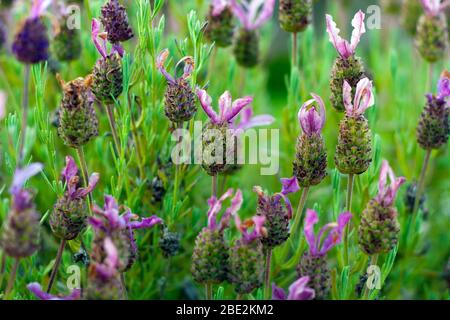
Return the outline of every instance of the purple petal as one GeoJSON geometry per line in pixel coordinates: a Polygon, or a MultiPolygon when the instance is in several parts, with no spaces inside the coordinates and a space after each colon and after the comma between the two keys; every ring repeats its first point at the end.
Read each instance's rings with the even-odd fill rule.
{"type": "Polygon", "coordinates": [[[213,0],[211,1],[212,7],[212,16],[219,16],[228,5],[228,0],[213,0]]]}
{"type": "Polygon", "coordinates": [[[197,95],[199,99],[201,105],[203,109],[211,121],[212,122],[216,124],[220,123],[220,119],[216,112],[213,110],[212,105],[212,100],[205,90],[199,89],[197,89],[197,95]]]}
{"type": "Polygon", "coordinates": [[[222,230],[229,226],[229,223],[232,216],[237,214],[241,207],[243,202],[242,192],[238,189],[236,192],[234,197],[232,198],[230,207],[226,209],[226,210],[220,221],[220,229],[222,230]]]}
{"type": "Polygon", "coordinates": [[[292,178],[282,178],[280,179],[282,186],[282,188],[281,193],[285,195],[292,193],[294,193],[300,190],[297,179],[294,175],[292,178]]]}
{"type": "MultiPolygon", "coordinates": [[[[243,123],[243,121],[241,121],[235,129],[246,130],[254,127],[270,125],[275,122],[275,118],[273,116],[269,115],[259,115],[252,118],[248,121],[243,123]]],[[[246,111],[251,110],[250,108],[247,108],[242,111],[242,113],[246,113],[246,111]]]]}
{"type": "Polygon", "coordinates": [[[162,224],[163,222],[163,220],[155,215],[152,216],[147,218],[144,218],[140,221],[135,221],[131,222],[128,224],[131,229],[137,229],[150,228],[158,224],[162,224]]]}
{"type": "Polygon", "coordinates": [[[30,18],[36,18],[42,15],[46,8],[50,5],[51,1],[52,0],[33,0],[33,3],[30,15],[30,18]]]}
{"type": "MultiPolygon", "coordinates": [[[[181,63],[184,63],[184,67],[183,72],[182,79],[187,80],[185,79],[189,78],[194,70],[195,65],[194,62],[193,58],[189,56],[187,56],[180,60],[177,64],[177,66],[181,63]]],[[[177,67],[175,68],[177,69],[177,67]]]]}
{"type": "MultiPolygon", "coordinates": [[[[275,4],[275,0],[264,0],[264,5],[259,15],[251,26],[251,29],[256,29],[260,27],[272,17],[274,9],[275,4]]],[[[250,16],[256,16],[256,12],[260,9],[255,7],[254,12],[250,12],[250,16]]],[[[254,0],[253,3],[259,2],[254,0]]]]}
{"type": "Polygon", "coordinates": [[[354,107],[352,101],[352,89],[349,83],[345,80],[344,79],[343,88],[343,101],[346,112],[348,115],[352,115],[354,107]]]}
{"type": "Polygon", "coordinates": [[[244,27],[244,28],[248,29],[249,25],[249,20],[246,12],[243,6],[240,4],[235,0],[230,0],[230,3],[233,14],[234,14],[244,27]]]}
{"type": "Polygon", "coordinates": [[[94,173],[90,176],[88,186],[85,188],[80,188],[74,193],[74,197],[77,198],[81,198],[85,197],[90,193],[91,193],[96,186],[98,182],[100,177],[98,173],[94,173]]]}
{"type": "Polygon", "coordinates": [[[315,295],[315,291],[307,286],[307,285],[309,281],[310,280],[308,276],[305,276],[300,278],[290,285],[289,289],[289,293],[287,299],[288,300],[310,300],[314,299],[315,295]]]}
{"type": "Polygon", "coordinates": [[[316,133],[320,133],[324,125],[325,121],[325,109],[323,100],[317,95],[312,93],[313,99],[306,101],[302,106],[298,114],[298,118],[303,131],[305,134],[310,135],[316,133]],[[320,113],[315,109],[314,103],[318,104],[320,109],[320,113]]]}
{"type": "Polygon", "coordinates": [[[35,295],[38,299],[43,300],[76,300],[80,299],[81,295],[81,291],[77,289],[73,290],[70,295],[69,295],[65,297],[61,297],[50,294],[43,291],[41,285],[38,283],[34,282],[27,285],[27,289],[35,295]]]}
{"type": "Polygon", "coordinates": [[[397,192],[400,186],[407,180],[403,177],[396,178],[393,171],[386,160],[383,160],[379,180],[379,190],[378,194],[376,198],[380,203],[386,207],[392,205],[395,199],[397,192]],[[387,184],[387,180],[388,176],[390,181],[390,185],[387,184]]]}
{"type": "Polygon", "coordinates": [[[208,226],[211,230],[215,230],[217,227],[217,215],[220,211],[221,210],[223,201],[224,201],[232,195],[233,191],[233,189],[229,188],[219,199],[215,199],[217,198],[213,196],[208,200],[209,209],[207,214],[208,220],[208,226]]]}
{"type": "Polygon", "coordinates": [[[94,217],[88,217],[88,223],[96,230],[102,230],[104,228],[104,224],[102,220],[98,218],[94,217]]]}
{"type": "Polygon", "coordinates": [[[287,213],[288,218],[290,219],[292,218],[292,214],[293,210],[292,211],[292,206],[288,198],[285,194],[281,193],[278,193],[274,195],[276,196],[278,200],[281,198],[284,200],[286,208],[288,212],[287,213]]]}
{"type": "Polygon", "coordinates": [[[234,101],[232,105],[230,110],[226,113],[223,120],[230,122],[239,114],[241,110],[253,102],[253,98],[249,96],[246,97],[242,98],[241,98],[234,101]]]}
{"type": "Polygon", "coordinates": [[[112,48],[111,53],[116,53],[116,51],[119,55],[119,56],[123,58],[123,57],[125,53],[124,49],[120,43],[116,43],[114,44],[113,44],[112,48]]]}
{"type": "Polygon", "coordinates": [[[272,286],[272,300],[286,300],[286,295],[285,291],[281,288],[275,285],[275,283],[273,283],[272,286]]]}
{"type": "Polygon", "coordinates": [[[448,97],[450,97],[450,72],[446,71],[444,71],[441,76],[438,83],[438,98],[446,100],[448,97]]]}
{"type": "Polygon", "coordinates": [[[40,163],[33,163],[28,166],[24,168],[20,169],[16,169],[13,180],[12,185],[10,189],[10,193],[13,194],[17,193],[23,186],[27,180],[37,174],[43,170],[43,165],[40,163]]]}
{"type": "Polygon", "coordinates": [[[78,173],[78,168],[76,164],[74,159],[70,156],[66,156],[66,165],[61,174],[64,178],[64,180],[67,184],[71,179],[71,178],[77,175],[78,173]]]}
{"type": "Polygon", "coordinates": [[[363,78],[358,82],[355,95],[353,112],[353,116],[358,116],[363,114],[367,109],[375,104],[374,95],[372,91],[372,82],[367,78],[363,78]]]}
{"type": "Polygon", "coordinates": [[[336,24],[333,20],[332,16],[327,14],[326,17],[327,31],[329,35],[329,38],[331,42],[342,58],[346,60],[347,59],[355,53],[352,49],[351,45],[346,40],[342,39],[339,35],[340,30],[337,28],[336,24]]]}
{"type": "Polygon", "coordinates": [[[304,224],[304,230],[305,238],[309,246],[310,252],[313,256],[317,253],[318,249],[316,245],[316,241],[314,233],[314,226],[318,221],[319,220],[316,211],[309,209],[307,209],[304,224]]]}
{"type": "Polygon", "coordinates": [[[220,96],[219,101],[219,111],[220,109],[219,117],[222,123],[223,122],[227,121],[225,118],[228,113],[232,110],[232,97],[229,91],[226,91],[220,96]]]}
{"type": "Polygon", "coordinates": [[[345,212],[339,215],[337,223],[330,223],[323,227],[318,237],[317,241],[321,241],[321,239],[326,230],[330,229],[328,236],[324,239],[321,247],[319,253],[324,254],[326,253],[335,246],[341,242],[344,229],[347,224],[351,220],[352,216],[350,212],[345,212]]]}
{"type": "Polygon", "coordinates": [[[360,9],[355,15],[352,21],[353,30],[351,38],[351,47],[353,52],[355,51],[360,41],[361,35],[365,33],[366,32],[365,27],[364,21],[365,15],[360,9]]]}
{"type": "Polygon", "coordinates": [[[93,19],[92,22],[91,34],[92,40],[98,51],[105,60],[107,58],[107,54],[105,46],[105,40],[103,40],[103,44],[100,44],[98,37],[99,37],[100,29],[100,23],[97,19],[93,19]]]}
{"type": "Polygon", "coordinates": [[[441,5],[441,0],[421,0],[422,4],[423,7],[427,15],[433,16],[437,16],[441,12],[450,4],[450,1],[447,0],[442,2],[442,4],[441,5]]]}
{"type": "Polygon", "coordinates": [[[169,83],[175,84],[176,81],[175,80],[166,70],[164,66],[165,63],[169,55],[169,51],[168,49],[164,49],[158,56],[156,62],[158,70],[159,70],[169,83]]]}
{"type": "Polygon", "coordinates": [[[104,241],[104,247],[106,254],[105,264],[109,267],[109,268],[114,269],[118,266],[119,261],[118,252],[116,247],[111,239],[112,238],[107,237],[104,241]]]}

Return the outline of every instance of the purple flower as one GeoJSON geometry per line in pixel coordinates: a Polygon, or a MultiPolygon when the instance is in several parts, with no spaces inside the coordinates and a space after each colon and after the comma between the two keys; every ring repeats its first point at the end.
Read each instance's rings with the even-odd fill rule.
{"type": "Polygon", "coordinates": [[[115,198],[109,195],[105,195],[105,203],[103,209],[99,208],[98,206],[94,206],[93,210],[95,214],[99,215],[101,217],[89,217],[89,223],[97,230],[102,230],[109,233],[119,230],[123,230],[127,229],[131,230],[147,228],[151,228],[157,224],[162,224],[162,220],[156,216],[152,216],[148,218],[144,218],[139,221],[135,221],[140,218],[132,213],[130,209],[126,208],[124,213],[120,216],[120,208],[115,198]]]}
{"type": "Polygon", "coordinates": [[[212,10],[212,15],[215,16],[219,16],[226,8],[226,7],[230,5],[229,0],[211,0],[212,10]]]}
{"type": "Polygon", "coordinates": [[[0,91],[0,120],[4,119],[4,118],[6,115],[6,108],[7,96],[5,92],[4,91],[0,91]]]}
{"type": "Polygon", "coordinates": [[[297,178],[294,176],[291,178],[281,178],[280,180],[282,185],[282,189],[281,193],[284,195],[286,195],[290,193],[294,193],[300,190],[300,187],[299,187],[297,178]]]}
{"type": "Polygon", "coordinates": [[[212,99],[205,90],[199,89],[197,91],[197,95],[200,101],[201,106],[207,115],[210,119],[212,123],[216,124],[229,123],[247,106],[253,102],[253,98],[249,96],[232,101],[232,97],[229,91],[225,91],[219,99],[219,106],[220,112],[219,116],[213,109],[212,104],[212,99]]]}
{"type": "Polygon", "coordinates": [[[176,84],[178,80],[185,80],[190,77],[193,71],[195,66],[193,58],[189,56],[183,58],[176,64],[174,76],[170,75],[166,70],[164,65],[169,55],[169,49],[165,49],[158,55],[156,63],[158,70],[161,72],[168,82],[172,84],[176,84]],[[176,72],[177,67],[179,64],[184,63],[184,68],[182,77],[177,77],[176,72]]]}
{"type": "Polygon", "coordinates": [[[234,216],[237,229],[241,232],[242,235],[241,240],[244,244],[248,244],[258,239],[267,235],[267,231],[264,225],[266,218],[263,216],[256,215],[251,218],[246,220],[242,223],[238,214],[235,214],[234,216]]]}
{"type": "Polygon", "coordinates": [[[218,199],[213,196],[208,200],[209,209],[207,214],[208,218],[208,228],[211,230],[223,230],[230,225],[229,224],[231,217],[239,210],[241,206],[243,201],[242,196],[242,192],[238,189],[235,194],[231,201],[231,205],[225,211],[221,218],[217,222],[217,216],[220,211],[222,207],[222,202],[233,195],[233,189],[229,189],[218,199]]]}
{"type": "Polygon", "coordinates": [[[321,97],[311,92],[312,99],[305,102],[300,109],[298,114],[298,118],[301,126],[304,133],[308,135],[316,134],[320,134],[320,133],[324,126],[326,118],[325,109],[325,105],[321,97]],[[316,103],[320,109],[320,114],[314,105],[316,103]]]}
{"type": "Polygon", "coordinates": [[[307,284],[310,280],[308,276],[305,276],[300,278],[291,284],[289,288],[289,292],[287,296],[285,291],[281,288],[278,287],[274,284],[272,284],[272,300],[310,300],[314,299],[315,295],[315,291],[307,286],[307,284]]]}
{"type": "Polygon", "coordinates": [[[66,166],[63,170],[61,174],[67,186],[67,193],[71,199],[85,198],[95,187],[97,185],[99,178],[99,173],[93,173],[89,179],[88,185],[86,188],[78,187],[79,179],[78,172],[78,168],[74,160],[71,156],[66,156],[66,166]]]}
{"type": "Polygon", "coordinates": [[[57,296],[47,293],[46,292],[42,290],[41,285],[38,283],[34,282],[27,285],[27,289],[33,293],[36,297],[37,298],[41,300],[77,300],[81,298],[81,290],[77,289],[75,289],[67,296],[57,296]]]}
{"type": "Polygon", "coordinates": [[[124,54],[124,52],[123,47],[119,44],[113,44],[109,55],[108,55],[107,42],[107,34],[104,32],[100,33],[100,23],[98,20],[94,19],[92,21],[92,25],[91,34],[92,40],[98,51],[105,60],[108,56],[113,54],[118,53],[122,58],[124,54]],[[100,38],[101,40],[98,39],[100,38]]]}
{"type": "Polygon", "coordinates": [[[275,0],[241,0],[239,4],[237,0],[230,0],[231,7],[234,14],[239,20],[245,29],[250,30],[254,30],[260,27],[271,18],[273,13],[275,4],[275,0]]]}
{"type": "Polygon", "coordinates": [[[367,109],[375,104],[375,98],[373,92],[373,87],[372,82],[368,78],[364,78],[359,81],[357,85],[356,92],[353,103],[352,102],[352,89],[348,82],[344,80],[343,91],[343,100],[347,115],[356,118],[363,114],[367,109]]]}
{"type": "Polygon", "coordinates": [[[106,255],[105,260],[101,263],[95,263],[94,267],[97,274],[99,276],[106,281],[110,279],[116,275],[118,269],[119,263],[119,258],[118,251],[111,238],[108,237],[104,239],[103,249],[104,248],[106,255]]]}
{"type": "Polygon", "coordinates": [[[309,251],[312,256],[323,256],[336,245],[340,243],[342,239],[343,230],[347,224],[350,220],[352,216],[349,212],[345,212],[339,215],[337,222],[329,223],[322,227],[317,236],[315,236],[314,229],[315,224],[319,221],[317,213],[313,210],[307,209],[305,220],[304,232],[306,240],[309,246],[309,251]]]}
{"type": "Polygon", "coordinates": [[[341,57],[346,60],[351,56],[354,55],[356,49],[360,41],[361,35],[366,32],[364,22],[365,15],[360,9],[355,15],[352,21],[353,30],[350,43],[346,40],[341,38],[339,35],[340,30],[337,28],[336,24],[333,20],[332,16],[327,14],[326,17],[327,30],[331,42],[338,52],[341,57]]]}
{"type": "Polygon", "coordinates": [[[450,5],[450,0],[444,0],[441,4],[441,0],[421,0],[422,4],[423,7],[427,15],[432,16],[436,16],[438,15],[445,10],[446,7],[450,5]]]}
{"type": "Polygon", "coordinates": [[[391,206],[396,196],[399,187],[407,180],[403,177],[396,178],[392,169],[387,161],[383,159],[383,161],[380,173],[379,182],[379,190],[377,195],[376,200],[386,207],[391,206]],[[387,184],[387,180],[388,176],[390,181],[390,185],[387,184]]]}
{"type": "Polygon", "coordinates": [[[233,125],[233,129],[240,130],[244,131],[251,128],[259,126],[271,125],[276,119],[270,115],[263,115],[253,116],[253,109],[250,105],[249,107],[244,109],[240,114],[240,119],[236,118],[233,125]]]}
{"type": "Polygon", "coordinates": [[[444,100],[448,99],[450,96],[450,72],[446,70],[442,73],[442,74],[439,80],[438,85],[438,98],[444,100]]]}
{"type": "Polygon", "coordinates": [[[27,209],[33,207],[32,198],[32,194],[27,190],[23,189],[23,186],[27,180],[43,170],[43,165],[39,163],[33,163],[28,166],[24,168],[20,169],[16,169],[11,187],[10,188],[10,193],[13,197],[13,208],[19,212],[27,209]]]}

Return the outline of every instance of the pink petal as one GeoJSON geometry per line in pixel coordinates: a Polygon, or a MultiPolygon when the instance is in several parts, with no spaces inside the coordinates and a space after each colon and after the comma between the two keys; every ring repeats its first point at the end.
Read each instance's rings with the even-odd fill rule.
{"type": "Polygon", "coordinates": [[[92,40],[98,51],[105,60],[107,57],[107,53],[105,48],[105,44],[101,45],[99,41],[98,36],[100,32],[100,23],[97,19],[93,19],[92,22],[92,27],[91,34],[92,40]]]}
{"type": "Polygon", "coordinates": [[[221,14],[223,11],[228,5],[228,1],[226,0],[212,0],[211,2],[213,10],[212,9],[212,14],[213,16],[217,16],[221,14]]]}
{"type": "Polygon", "coordinates": [[[132,229],[139,229],[150,228],[156,225],[164,223],[163,222],[163,220],[155,215],[152,216],[147,218],[144,218],[140,221],[135,221],[128,223],[128,226],[132,229]]]}
{"type": "Polygon", "coordinates": [[[220,123],[220,119],[216,112],[213,110],[212,105],[212,100],[205,90],[199,89],[197,91],[197,95],[199,99],[201,105],[203,109],[211,121],[212,122],[217,124],[220,123]]]}
{"type": "Polygon", "coordinates": [[[332,16],[327,14],[326,17],[327,30],[331,42],[342,58],[347,59],[355,53],[352,49],[351,45],[346,40],[342,39],[339,35],[340,30],[337,28],[336,24],[333,20],[332,16]]]}
{"type": "Polygon", "coordinates": [[[37,174],[43,170],[43,165],[40,163],[33,163],[28,166],[24,168],[20,169],[16,169],[10,191],[11,194],[14,194],[20,190],[28,179],[32,177],[37,174]]]}
{"type": "Polygon", "coordinates": [[[272,300],[286,300],[286,295],[285,291],[281,288],[276,286],[274,282],[272,285],[272,300]]]}
{"type": "Polygon", "coordinates": [[[240,4],[235,0],[230,0],[230,3],[233,14],[235,15],[244,27],[248,29],[249,25],[247,14],[243,6],[240,4]]]}
{"type": "Polygon", "coordinates": [[[224,201],[232,195],[233,191],[233,189],[229,188],[218,200],[216,197],[212,196],[208,201],[209,209],[207,213],[208,221],[208,226],[211,230],[215,230],[217,227],[217,215],[220,211],[221,210],[223,201],[224,201]]]}
{"type": "Polygon", "coordinates": [[[312,94],[314,99],[309,100],[304,103],[299,111],[298,116],[302,129],[305,134],[310,135],[314,133],[320,133],[324,125],[325,119],[325,109],[323,100],[316,94],[312,94]],[[320,113],[314,108],[314,103],[318,104],[320,108],[320,113]]]}
{"type": "Polygon", "coordinates": [[[300,190],[300,188],[298,184],[297,178],[295,176],[291,178],[281,178],[280,180],[282,185],[282,189],[281,193],[285,195],[292,193],[294,193],[300,190]]]}
{"type": "Polygon", "coordinates": [[[77,289],[73,290],[70,295],[63,297],[53,295],[48,293],[44,291],[39,283],[35,282],[27,285],[27,289],[35,295],[38,299],[43,300],[76,300],[80,299],[81,295],[81,290],[77,289]]]}
{"type": "MultiPolygon", "coordinates": [[[[235,129],[240,129],[245,131],[245,130],[256,127],[270,125],[275,121],[274,117],[270,115],[259,115],[250,119],[248,122],[244,123],[241,122],[235,129]]],[[[249,108],[247,108],[242,111],[245,112],[248,110],[252,110],[249,108]]]]}
{"type": "Polygon", "coordinates": [[[364,21],[365,15],[360,9],[355,15],[352,21],[353,30],[351,38],[351,46],[353,53],[356,49],[358,44],[359,44],[361,37],[361,35],[365,33],[366,31],[364,21]]]}
{"type": "Polygon", "coordinates": [[[354,107],[352,101],[352,89],[349,83],[345,80],[344,79],[343,88],[343,101],[347,115],[352,115],[354,107]]]}
{"type": "Polygon", "coordinates": [[[229,91],[226,91],[220,96],[219,101],[219,105],[220,115],[219,113],[220,120],[224,122],[225,116],[226,115],[228,114],[232,107],[232,97],[229,91]]]}
{"type": "Polygon", "coordinates": [[[156,62],[156,64],[158,69],[166,79],[168,82],[173,84],[176,82],[174,78],[168,73],[164,66],[165,63],[169,55],[169,51],[168,49],[164,49],[158,56],[156,62]]]}
{"type": "Polygon", "coordinates": [[[289,288],[289,293],[287,299],[288,300],[310,300],[314,299],[315,295],[315,291],[307,286],[308,283],[310,279],[308,276],[304,276],[293,282],[289,288]]]}
{"type": "Polygon", "coordinates": [[[239,114],[241,110],[253,102],[253,98],[249,96],[243,98],[241,98],[234,101],[231,108],[225,115],[224,119],[221,119],[230,122],[234,119],[233,118],[239,114]]]}
{"type": "Polygon", "coordinates": [[[237,214],[241,207],[243,202],[242,192],[238,189],[235,194],[235,195],[231,201],[231,205],[230,206],[225,212],[221,219],[220,225],[220,229],[222,230],[227,227],[229,226],[229,222],[232,216],[237,214]]]}
{"type": "Polygon", "coordinates": [[[328,235],[323,242],[321,247],[319,251],[320,254],[324,254],[326,253],[342,241],[342,237],[345,227],[351,219],[352,217],[351,213],[345,212],[339,215],[337,223],[330,223],[323,227],[318,237],[318,241],[320,241],[323,235],[327,229],[331,229],[328,235]]]}
{"type": "Polygon", "coordinates": [[[309,209],[307,209],[304,224],[304,230],[305,238],[309,246],[310,253],[314,255],[318,252],[317,251],[316,241],[314,233],[314,226],[319,220],[316,211],[309,209]]]}
{"type": "MultiPolygon", "coordinates": [[[[261,11],[261,12],[252,25],[250,29],[256,29],[260,27],[272,17],[274,9],[275,4],[275,0],[265,0],[264,2],[264,6],[261,11]]],[[[255,0],[252,1],[255,2],[255,0]]]]}
{"type": "Polygon", "coordinates": [[[33,0],[33,3],[30,15],[30,18],[36,18],[42,15],[43,13],[50,4],[51,2],[51,0],[33,0]]]}
{"type": "Polygon", "coordinates": [[[356,116],[362,115],[367,109],[375,104],[374,95],[372,89],[372,82],[367,78],[363,78],[358,82],[355,95],[353,115],[356,116]]]}

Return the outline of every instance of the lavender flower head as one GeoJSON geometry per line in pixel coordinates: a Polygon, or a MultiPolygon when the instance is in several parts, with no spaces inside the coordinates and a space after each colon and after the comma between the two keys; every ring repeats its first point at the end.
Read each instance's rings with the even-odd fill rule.
{"type": "Polygon", "coordinates": [[[108,40],[112,43],[124,42],[130,39],[134,36],[133,31],[129,24],[127,13],[125,7],[118,2],[118,0],[110,0],[101,8],[101,21],[107,33],[108,40]]]}
{"type": "Polygon", "coordinates": [[[353,30],[350,43],[346,40],[341,38],[339,35],[340,30],[338,28],[331,15],[326,15],[327,30],[331,42],[341,57],[345,60],[354,55],[361,38],[361,35],[366,32],[364,21],[365,15],[360,9],[355,15],[352,21],[353,30]]]}
{"type": "Polygon", "coordinates": [[[346,115],[350,117],[357,118],[364,113],[367,109],[375,104],[375,98],[372,90],[373,86],[371,81],[367,78],[364,78],[359,81],[357,85],[353,103],[352,102],[352,89],[348,82],[344,80],[343,91],[343,99],[346,112],[346,115]]]}
{"type": "Polygon", "coordinates": [[[241,206],[243,201],[242,194],[241,190],[237,190],[234,196],[231,200],[231,205],[225,211],[221,218],[217,221],[217,216],[220,211],[222,207],[222,202],[233,195],[233,189],[228,189],[226,193],[225,193],[218,199],[213,195],[208,201],[209,209],[207,214],[208,218],[208,223],[207,228],[213,231],[217,230],[222,231],[229,226],[231,217],[239,210],[241,206]]]}
{"type": "Polygon", "coordinates": [[[273,13],[275,4],[275,0],[241,0],[239,4],[237,0],[230,0],[232,10],[234,14],[239,20],[244,28],[247,30],[255,30],[262,26],[266,22],[271,18],[273,13]]]}
{"type": "Polygon", "coordinates": [[[232,101],[232,97],[229,91],[225,91],[219,99],[219,115],[215,112],[212,106],[212,99],[205,90],[199,89],[198,88],[197,93],[201,106],[213,124],[222,124],[231,123],[234,118],[247,106],[253,102],[253,98],[249,96],[232,101]]]}
{"type": "Polygon", "coordinates": [[[315,298],[315,293],[314,289],[309,288],[307,285],[310,279],[308,276],[301,277],[290,285],[288,296],[282,288],[278,287],[274,284],[272,284],[272,300],[311,300],[315,298]]]}
{"type": "Polygon", "coordinates": [[[329,223],[322,227],[316,237],[314,231],[314,227],[319,220],[317,213],[314,210],[308,209],[306,213],[304,231],[305,237],[309,247],[309,254],[312,256],[323,256],[335,246],[341,242],[344,229],[350,220],[352,216],[349,212],[344,212],[338,216],[337,222],[329,223]]]}
{"type": "Polygon", "coordinates": [[[13,180],[12,184],[9,191],[13,198],[13,208],[16,212],[20,212],[24,211],[33,207],[34,205],[32,201],[33,196],[30,191],[23,188],[23,186],[27,180],[42,171],[43,165],[39,163],[34,163],[22,169],[16,169],[13,180]]]}
{"type": "Polygon", "coordinates": [[[99,173],[94,173],[90,176],[89,181],[87,187],[80,187],[79,171],[74,159],[70,156],[66,156],[66,166],[63,170],[61,174],[65,183],[67,187],[66,192],[67,196],[71,199],[86,198],[87,195],[92,192],[99,180],[99,173]]]}
{"type": "Polygon", "coordinates": [[[175,68],[174,76],[170,75],[165,68],[165,64],[167,59],[169,55],[169,49],[165,49],[158,55],[156,63],[158,69],[161,73],[166,79],[169,84],[176,84],[180,80],[186,81],[192,74],[195,66],[193,58],[191,56],[187,56],[179,60],[175,68]],[[182,76],[177,77],[176,72],[177,66],[184,63],[184,67],[182,76]]]}
{"type": "Polygon", "coordinates": [[[379,190],[377,195],[375,199],[383,206],[388,207],[392,205],[395,199],[399,187],[407,180],[403,177],[396,177],[392,169],[387,161],[383,159],[383,161],[380,173],[379,182],[379,190]],[[386,183],[389,177],[390,184],[386,183]]]}
{"type": "Polygon", "coordinates": [[[311,93],[312,99],[305,102],[300,109],[298,116],[299,121],[301,126],[304,133],[310,136],[313,134],[320,134],[324,126],[326,118],[325,109],[325,105],[321,97],[316,94],[311,93]],[[319,105],[320,113],[316,108],[315,104],[319,105]]]}
{"type": "Polygon", "coordinates": [[[48,50],[49,46],[49,42],[47,34],[47,29],[45,25],[41,20],[41,16],[50,3],[50,0],[34,0],[30,14],[27,18],[17,34],[16,35],[12,45],[12,51],[18,60],[27,64],[35,64],[47,60],[49,55],[48,50]]]}
{"type": "Polygon", "coordinates": [[[73,300],[79,300],[81,297],[81,290],[79,289],[74,289],[69,295],[65,296],[53,295],[48,293],[44,291],[39,283],[35,282],[34,282],[27,285],[27,289],[31,292],[40,300],[68,300],[66,301],[73,300]]]}
{"type": "Polygon", "coordinates": [[[234,214],[234,218],[237,229],[241,232],[241,244],[249,244],[267,235],[267,230],[264,226],[266,218],[263,216],[259,216],[257,215],[253,217],[242,222],[238,214],[234,214]]]}
{"type": "Polygon", "coordinates": [[[437,16],[446,9],[446,7],[450,5],[450,0],[443,0],[441,3],[441,0],[421,0],[422,5],[427,15],[432,16],[437,16]]]}

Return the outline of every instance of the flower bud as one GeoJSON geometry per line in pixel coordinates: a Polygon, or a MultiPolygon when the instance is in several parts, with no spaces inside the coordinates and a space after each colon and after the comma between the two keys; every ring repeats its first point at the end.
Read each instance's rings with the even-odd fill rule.
{"type": "Polygon", "coordinates": [[[280,0],[279,5],[279,17],[280,25],[282,29],[288,32],[296,33],[304,31],[312,21],[312,0],[280,0]]]}
{"type": "Polygon", "coordinates": [[[60,17],[60,18],[56,27],[56,33],[52,43],[52,54],[57,60],[62,61],[71,61],[76,60],[80,57],[82,49],[81,38],[79,29],[74,28],[69,28],[67,24],[70,16],[64,15],[60,17]]]}
{"type": "Polygon", "coordinates": [[[237,62],[240,66],[247,68],[252,68],[256,66],[259,62],[259,33],[255,30],[249,30],[242,28],[238,31],[235,42],[233,51],[237,62]]]}
{"type": "Polygon", "coordinates": [[[212,42],[214,42],[216,46],[225,48],[231,45],[233,37],[234,29],[233,14],[230,7],[227,5],[223,7],[218,7],[213,3],[210,7],[209,11],[208,20],[208,24],[205,32],[205,36],[212,42]]]}
{"type": "Polygon", "coordinates": [[[443,12],[436,15],[423,14],[420,18],[417,25],[417,32],[415,40],[415,45],[423,58],[430,63],[436,62],[444,58],[448,54],[449,40],[448,27],[445,14],[443,12]]]}

